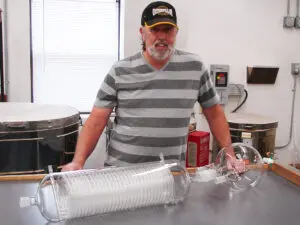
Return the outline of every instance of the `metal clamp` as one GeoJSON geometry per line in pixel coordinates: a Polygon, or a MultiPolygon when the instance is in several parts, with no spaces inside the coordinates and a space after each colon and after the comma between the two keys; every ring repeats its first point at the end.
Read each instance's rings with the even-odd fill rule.
{"type": "Polygon", "coordinates": [[[78,132],[78,130],[77,130],[64,134],[55,136],[58,138],[64,137],[74,133],[78,132]]]}
{"type": "Polygon", "coordinates": [[[254,127],[255,126],[248,124],[244,126],[245,129],[249,129],[250,130],[254,128],[254,127]]]}

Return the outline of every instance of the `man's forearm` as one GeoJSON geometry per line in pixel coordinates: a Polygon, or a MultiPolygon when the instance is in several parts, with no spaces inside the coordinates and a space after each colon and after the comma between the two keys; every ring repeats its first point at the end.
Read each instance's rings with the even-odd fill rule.
{"type": "Polygon", "coordinates": [[[86,160],[92,152],[94,149],[105,126],[105,123],[103,127],[96,127],[93,125],[88,123],[88,120],[83,127],[80,133],[80,135],[77,142],[76,149],[73,161],[78,163],[83,166],[86,160]]]}
{"type": "Polygon", "coordinates": [[[219,144],[221,148],[232,145],[231,144],[231,137],[230,135],[228,123],[223,110],[221,106],[220,105],[216,105],[211,108],[212,109],[203,110],[205,116],[209,124],[212,133],[216,139],[219,144]]]}
{"type": "Polygon", "coordinates": [[[110,109],[94,109],[91,113],[90,117],[88,118],[83,127],[81,131],[77,142],[75,154],[73,159],[73,163],[74,162],[78,163],[83,166],[86,160],[93,151],[106,125],[112,110],[110,109]]]}
{"type": "Polygon", "coordinates": [[[228,123],[226,122],[226,118],[220,115],[213,121],[212,120],[210,127],[213,134],[219,144],[221,148],[226,147],[231,145],[231,138],[229,130],[228,123]]]}

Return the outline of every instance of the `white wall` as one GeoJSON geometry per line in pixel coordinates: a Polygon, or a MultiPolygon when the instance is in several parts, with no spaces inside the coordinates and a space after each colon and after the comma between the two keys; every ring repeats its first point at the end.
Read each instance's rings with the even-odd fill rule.
{"type": "MultiPolygon", "coordinates": [[[[278,0],[196,0],[169,0],[170,3],[174,5],[177,11],[180,29],[177,44],[178,48],[199,54],[206,64],[230,64],[230,82],[244,84],[249,93],[249,97],[246,104],[240,111],[251,112],[274,117],[279,122],[279,126],[277,130],[277,145],[283,145],[287,143],[289,131],[289,120],[291,113],[292,89],[293,79],[290,73],[291,62],[300,62],[300,30],[290,29],[283,29],[282,24],[283,17],[286,13],[286,1],[278,0]],[[280,68],[275,85],[246,85],[246,67],[251,65],[272,66],[277,66],[280,68]]],[[[140,36],[138,32],[140,25],[140,16],[145,6],[152,1],[146,0],[126,0],[125,9],[126,14],[125,19],[125,47],[124,51],[126,56],[140,50],[140,36]]],[[[300,134],[300,107],[297,103],[296,116],[298,132],[300,134]]],[[[294,0],[291,5],[292,15],[296,16],[296,1],[294,0]]],[[[297,92],[297,100],[299,103],[300,97],[300,88],[299,77],[297,92]]]]}
{"type": "MultiPolygon", "coordinates": [[[[293,29],[289,30],[282,28],[282,19],[286,12],[286,1],[280,0],[175,0],[169,0],[177,9],[180,30],[177,42],[178,48],[197,53],[203,58],[206,64],[213,64],[217,63],[230,65],[230,82],[244,84],[249,93],[248,101],[241,111],[252,112],[272,116],[279,121],[276,145],[282,145],[287,144],[289,129],[289,119],[291,112],[292,90],[292,77],[290,73],[290,62],[300,62],[300,30],[293,29]],[[246,85],[245,74],[246,66],[253,65],[278,66],[280,70],[275,85],[246,85]]],[[[8,64],[8,76],[9,80],[8,93],[9,101],[30,101],[30,52],[29,39],[30,35],[29,24],[29,0],[7,0],[8,43],[7,47],[9,51],[8,64]]],[[[124,57],[141,50],[139,32],[141,12],[151,0],[122,0],[125,4],[124,13],[124,57]]],[[[297,130],[300,134],[300,107],[298,103],[296,109],[297,130]]],[[[299,78],[297,91],[297,104],[300,100],[300,85],[299,78]]],[[[295,0],[292,0],[292,15],[295,15],[295,0]]]]}

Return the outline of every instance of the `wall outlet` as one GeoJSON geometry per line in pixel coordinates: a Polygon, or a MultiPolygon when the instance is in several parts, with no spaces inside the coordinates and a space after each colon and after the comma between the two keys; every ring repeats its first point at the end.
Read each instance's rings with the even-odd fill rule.
{"type": "Polygon", "coordinates": [[[285,16],[283,22],[283,27],[286,28],[293,28],[295,24],[295,17],[287,16],[285,16]]]}
{"type": "Polygon", "coordinates": [[[292,63],[291,66],[291,71],[292,75],[300,75],[300,63],[292,63]]]}
{"type": "Polygon", "coordinates": [[[300,16],[297,16],[295,19],[295,26],[294,24],[295,28],[296,28],[300,29],[300,16]]]}

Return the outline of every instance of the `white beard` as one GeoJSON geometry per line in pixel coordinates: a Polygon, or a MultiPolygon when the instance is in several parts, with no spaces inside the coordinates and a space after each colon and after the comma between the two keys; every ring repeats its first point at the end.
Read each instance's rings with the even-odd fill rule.
{"type": "Polygon", "coordinates": [[[162,43],[164,43],[160,41],[156,41],[153,45],[148,47],[147,49],[149,54],[154,58],[157,60],[164,60],[173,54],[174,50],[174,45],[172,46],[168,45],[168,48],[164,51],[156,51],[155,46],[157,44],[162,43]]]}

